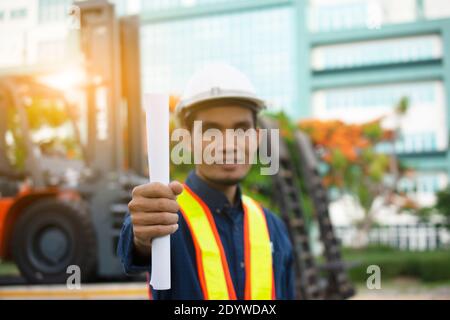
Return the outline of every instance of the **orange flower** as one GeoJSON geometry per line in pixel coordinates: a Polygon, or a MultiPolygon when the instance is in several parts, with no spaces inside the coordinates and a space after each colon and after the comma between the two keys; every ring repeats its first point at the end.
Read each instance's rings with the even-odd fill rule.
{"type": "Polygon", "coordinates": [[[180,99],[179,96],[175,95],[170,95],[169,100],[169,108],[171,113],[172,111],[172,114],[175,110],[175,108],[178,103],[180,99]]]}

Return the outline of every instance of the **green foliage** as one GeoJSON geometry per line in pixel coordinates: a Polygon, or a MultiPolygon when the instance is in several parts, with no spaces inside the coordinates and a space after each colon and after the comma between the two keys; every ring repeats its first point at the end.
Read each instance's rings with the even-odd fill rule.
{"type": "Polygon", "coordinates": [[[401,115],[406,114],[407,110],[408,111],[410,103],[408,97],[403,97],[399,102],[397,106],[396,107],[396,113],[401,115]]]}
{"type": "Polygon", "coordinates": [[[450,186],[447,186],[446,188],[436,193],[436,202],[434,206],[420,208],[417,212],[421,220],[427,222],[433,214],[437,214],[441,215],[445,218],[446,222],[444,225],[446,228],[450,229],[450,186]]]}
{"type": "Polygon", "coordinates": [[[389,161],[388,157],[384,154],[374,154],[374,155],[369,163],[368,169],[368,173],[371,178],[377,183],[380,183],[389,167],[389,161]]]}
{"type": "Polygon", "coordinates": [[[438,211],[448,219],[450,219],[450,187],[446,187],[448,188],[442,190],[437,193],[437,201],[435,207],[438,211]]]}
{"type": "Polygon", "coordinates": [[[26,111],[28,119],[29,126],[31,130],[37,130],[46,127],[55,128],[61,126],[70,120],[64,106],[61,102],[37,98],[32,100],[32,103],[26,107],[26,111]]]}
{"type": "Polygon", "coordinates": [[[342,170],[348,166],[348,162],[341,149],[335,149],[330,151],[332,155],[330,164],[333,169],[337,171],[341,171],[342,170]]]}
{"type": "Polygon", "coordinates": [[[24,171],[26,156],[26,148],[25,141],[22,135],[20,120],[18,116],[17,111],[9,108],[7,114],[7,124],[9,132],[11,135],[12,139],[11,143],[6,151],[11,164],[20,171],[24,171]]]}
{"type": "Polygon", "coordinates": [[[15,264],[11,262],[1,261],[0,259],[0,276],[18,276],[20,275],[20,271],[19,270],[15,264]]]}
{"type": "Polygon", "coordinates": [[[401,251],[394,248],[373,246],[365,249],[343,249],[343,256],[346,261],[360,263],[349,270],[349,274],[352,281],[359,282],[366,282],[368,275],[366,271],[369,265],[378,265],[381,269],[381,273],[382,281],[389,280],[402,276],[407,277],[414,277],[426,282],[448,281],[450,278],[450,250],[442,250],[419,252],[401,251]]]}
{"type": "MultiPolygon", "coordinates": [[[[57,145],[63,148],[67,152],[70,157],[81,157],[81,151],[75,138],[62,138],[56,135],[45,141],[35,141],[34,137],[36,133],[43,129],[54,129],[69,123],[70,119],[64,104],[60,101],[56,100],[49,100],[38,97],[33,97],[25,107],[25,113],[27,118],[28,126],[32,140],[43,148],[49,148],[57,145]]],[[[19,115],[19,110],[12,106],[8,108],[7,117],[7,123],[8,131],[12,138],[8,146],[7,155],[11,163],[19,172],[25,169],[26,152],[25,138],[23,135],[23,124],[19,115]]]]}
{"type": "Polygon", "coordinates": [[[364,136],[370,140],[371,142],[375,143],[379,142],[382,138],[383,136],[383,132],[384,132],[379,122],[372,122],[365,124],[362,128],[362,132],[364,136]]]}

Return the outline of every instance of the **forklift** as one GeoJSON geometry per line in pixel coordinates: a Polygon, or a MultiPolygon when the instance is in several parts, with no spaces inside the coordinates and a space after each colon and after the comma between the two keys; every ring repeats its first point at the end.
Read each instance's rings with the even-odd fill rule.
{"type": "Polygon", "coordinates": [[[106,1],[83,1],[75,4],[80,8],[80,30],[76,30],[76,45],[83,54],[87,80],[82,89],[86,99],[87,138],[85,145],[81,141],[82,134],[74,119],[72,123],[75,140],[81,156],[77,161],[46,155],[45,151],[55,151],[36,144],[32,137],[27,110],[30,98],[44,99],[49,103],[59,103],[69,115],[73,107],[62,92],[41,83],[37,80],[48,74],[46,68],[34,67],[0,71],[0,260],[13,260],[28,283],[64,283],[68,276],[66,272],[68,265],[80,266],[82,280],[86,281],[96,278],[124,278],[123,269],[116,255],[116,249],[123,220],[133,187],[146,182],[143,133],[140,102],[139,63],[139,20],[134,16],[117,19],[114,12],[114,6],[106,1]],[[20,144],[25,151],[24,169],[19,170],[11,164],[11,155],[8,151],[11,144],[20,144]],[[7,125],[12,122],[19,133],[13,135],[7,125]],[[124,137],[130,142],[124,145],[124,137]]]}
{"type": "MultiPolygon", "coordinates": [[[[82,281],[88,281],[99,278],[118,279],[125,278],[116,250],[121,228],[133,187],[146,182],[145,135],[141,104],[139,52],[139,19],[133,16],[116,19],[113,4],[100,0],[75,2],[80,9],[80,30],[75,38],[84,58],[83,66],[88,79],[82,88],[86,98],[86,143],[82,143],[83,134],[72,115],[74,106],[65,98],[65,93],[49,87],[35,80],[46,71],[25,69],[4,72],[0,71],[0,260],[13,260],[28,283],[65,283],[69,275],[65,272],[70,265],[80,266],[82,281]],[[79,159],[68,159],[60,155],[57,161],[48,155],[49,150],[33,140],[26,110],[30,97],[41,97],[58,102],[68,114],[79,153],[79,159]],[[9,134],[11,118],[15,119],[25,151],[24,170],[18,171],[11,163],[11,156],[8,150],[13,135],[9,134]]],[[[305,134],[296,132],[294,147],[300,157],[294,157],[283,140],[269,148],[280,148],[280,171],[271,178],[277,191],[275,199],[280,209],[280,214],[287,226],[296,257],[297,299],[344,299],[355,294],[341,257],[339,243],[335,236],[328,213],[328,200],[318,172],[318,167],[313,148],[305,134]],[[301,197],[301,187],[295,183],[299,179],[305,182],[308,195],[312,200],[324,250],[324,264],[318,265],[311,249],[301,197]]],[[[277,128],[277,123],[262,117],[260,125],[266,128],[277,128]]]]}

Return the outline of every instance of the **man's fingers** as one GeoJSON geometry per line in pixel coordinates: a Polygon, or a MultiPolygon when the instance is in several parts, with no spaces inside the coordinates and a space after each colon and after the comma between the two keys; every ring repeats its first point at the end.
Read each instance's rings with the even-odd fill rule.
{"type": "Polygon", "coordinates": [[[129,210],[132,212],[150,212],[148,213],[157,212],[166,212],[177,213],[180,208],[178,203],[174,200],[169,199],[165,198],[151,198],[137,197],[132,199],[128,205],[129,210]]]}
{"type": "Polygon", "coordinates": [[[178,212],[180,208],[176,200],[176,196],[182,192],[183,188],[182,184],[176,181],[172,181],[168,186],[161,183],[150,183],[138,186],[132,190],[132,199],[128,205],[131,214],[135,243],[139,243],[143,246],[148,246],[152,238],[168,235],[175,232],[178,228],[178,212]]]}
{"type": "Polygon", "coordinates": [[[177,195],[181,194],[181,193],[183,190],[183,186],[180,182],[176,181],[172,181],[169,185],[169,186],[174,194],[177,195]]]}
{"type": "Polygon", "coordinates": [[[163,225],[170,225],[178,223],[179,218],[178,214],[169,212],[157,212],[155,213],[141,212],[131,214],[131,219],[134,226],[140,226],[163,225]]]}
{"type": "Polygon", "coordinates": [[[178,228],[178,224],[173,224],[171,225],[164,225],[142,226],[137,226],[133,227],[133,231],[136,237],[142,241],[149,241],[154,238],[157,237],[168,235],[174,233],[178,228]]]}

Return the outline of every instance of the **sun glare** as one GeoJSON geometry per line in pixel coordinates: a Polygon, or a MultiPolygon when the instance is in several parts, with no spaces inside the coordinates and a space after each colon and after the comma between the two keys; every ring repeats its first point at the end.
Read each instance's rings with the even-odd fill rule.
{"type": "Polygon", "coordinates": [[[86,79],[85,73],[81,70],[76,68],[69,68],[61,72],[44,76],[40,78],[40,82],[52,87],[58,89],[66,91],[70,90],[75,89],[84,83],[86,79]]]}

